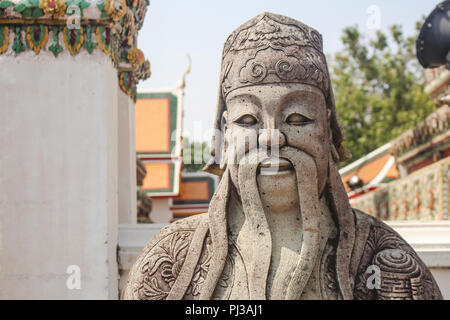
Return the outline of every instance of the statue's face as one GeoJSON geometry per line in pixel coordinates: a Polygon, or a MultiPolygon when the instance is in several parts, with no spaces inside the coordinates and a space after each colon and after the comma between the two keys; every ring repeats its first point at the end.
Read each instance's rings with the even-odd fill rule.
{"type": "MultiPolygon", "coordinates": [[[[325,98],[322,91],[309,84],[288,84],[258,85],[237,89],[231,92],[226,98],[227,111],[223,114],[222,127],[225,132],[226,155],[224,159],[232,171],[239,170],[239,162],[243,157],[254,149],[259,148],[266,149],[270,157],[260,164],[261,169],[279,161],[277,169],[268,172],[268,174],[283,176],[288,171],[293,169],[289,159],[283,159],[282,154],[283,147],[290,147],[305,153],[314,159],[317,171],[317,182],[309,181],[307,183],[318,183],[318,194],[322,193],[326,182],[329,150],[328,115],[325,98]]],[[[260,174],[264,174],[264,170],[260,170],[260,174]]]]}

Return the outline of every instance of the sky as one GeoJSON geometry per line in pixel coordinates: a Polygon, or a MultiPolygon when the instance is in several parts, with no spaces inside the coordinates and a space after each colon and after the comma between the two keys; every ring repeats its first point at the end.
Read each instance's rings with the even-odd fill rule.
{"type": "Polygon", "coordinates": [[[195,141],[209,141],[210,135],[207,130],[212,128],[216,108],[222,47],[229,34],[246,21],[265,11],[285,15],[300,21],[318,30],[323,36],[325,54],[332,54],[342,49],[340,38],[344,27],[358,25],[361,32],[368,38],[374,35],[378,27],[385,32],[391,24],[401,24],[406,35],[413,35],[415,24],[423,15],[427,16],[440,1],[436,0],[327,0],[230,0],[223,1],[212,0],[151,0],[144,24],[139,34],[138,46],[150,61],[152,76],[139,84],[138,91],[149,89],[165,89],[174,87],[179,82],[189,63],[188,54],[192,60],[191,74],[187,75],[184,100],[183,135],[195,141]]]}

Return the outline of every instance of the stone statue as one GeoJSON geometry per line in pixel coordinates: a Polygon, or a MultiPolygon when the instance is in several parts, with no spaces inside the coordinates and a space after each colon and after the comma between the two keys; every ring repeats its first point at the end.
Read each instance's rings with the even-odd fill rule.
{"type": "Polygon", "coordinates": [[[244,24],[229,36],[224,46],[217,113],[215,125],[218,133],[213,137],[212,158],[205,170],[221,175],[220,183],[210,204],[209,212],[177,221],[166,227],[150,241],[132,268],[123,295],[123,299],[442,299],[440,291],[430,272],[411,247],[394,231],[384,223],[351,207],[337,167],[338,162],[348,158],[349,154],[341,144],[344,138],[336,110],[326,60],[322,50],[322,37],[317,31],[293,19],[270,13],[263,13],[244,24]]]}

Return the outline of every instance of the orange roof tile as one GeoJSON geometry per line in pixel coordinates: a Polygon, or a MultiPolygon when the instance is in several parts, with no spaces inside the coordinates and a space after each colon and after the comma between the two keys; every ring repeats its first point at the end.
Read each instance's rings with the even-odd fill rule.
{"type": "MultiPolygon", "coordinates": [[[[391,153],[386,153],[380,157],[368,162],[362,166],[355,170],[342,176],[343,181],[347,192],[351,191],[347,184],[348,180],[354,175],[357,174],[359,178],[363,181],[364,185],[368,183],[376,177],[385,166],[392,155],[391,153]]],[[[399,176],[398,172],[395,166],[393,166],[388,173],[387,178],[398,178],[399,176]]]]}

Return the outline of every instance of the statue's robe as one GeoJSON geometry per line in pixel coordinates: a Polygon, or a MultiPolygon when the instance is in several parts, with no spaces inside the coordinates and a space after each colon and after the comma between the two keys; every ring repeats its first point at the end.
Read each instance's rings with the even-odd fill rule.
{"type": "MultiPolygon", "coordinates": [[[[344,232],[337,232],[328,238],[306,286],[302,292],[301,298],[328,299],[427,299],[443,299],[440,291],[431,273],[415,252],[398,233],[381,221],[353,208],[352,213],[355,224],[344,232]],[[339,250],[350,253],[339,259],[339,250]]],[[[201,298],[220,299],[247,299],[251,298],[248,288],[248,267],[244,263],[238,247],[229,234],[226,260],[219,269],[221,275],[212,280],[212,294],[203,294],[214,257],[214,251],[212,242],[210,216],[206,213],[177,221],[164,228],[147,245],[132,268],[122,298],[127,299],[197,299],[201,298]]]]}

